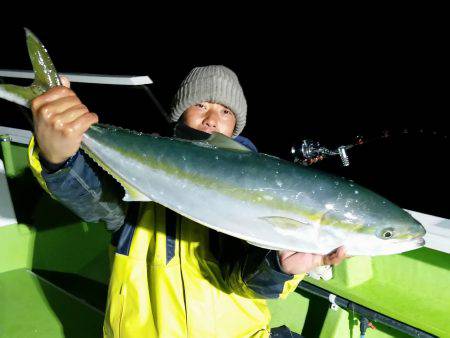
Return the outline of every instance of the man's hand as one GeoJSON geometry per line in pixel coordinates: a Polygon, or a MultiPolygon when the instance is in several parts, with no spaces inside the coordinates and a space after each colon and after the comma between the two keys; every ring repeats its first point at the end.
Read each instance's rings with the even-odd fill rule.
{"type": "Polygon", "coordinates": [[[34,133],[42,154],[48,161],[55,164],[63,162],[76,153],[80,146],[84,132],[94,123],[98,123],[98,116],[94,113],[90,113],[87,107],[83,105],[74,92],[69,88],[69,82],[64,77],[62,81],[65,86],[59,86],[51,89],[44,94],[36,98],[31,102],[34,124],[34,133]]]}
{"type": "Polygon", "coordinates": [[[297,274],[306,273],[311,271],[317,267],[323,265],[337,265],[341,263],[345,258],[348,258],[345,253],[345,248],[342,246],[325,255],[298,252],[286,250],[278,252],[279,261],[283,272],[290,274],[297,274]]]}

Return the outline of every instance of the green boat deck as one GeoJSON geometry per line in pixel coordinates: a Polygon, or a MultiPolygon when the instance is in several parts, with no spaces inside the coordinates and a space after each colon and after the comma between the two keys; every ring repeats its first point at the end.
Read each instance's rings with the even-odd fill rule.
{"type": "Polygon", "coordinates": [[[102,325],[103,313],[82,300],[75,297],[63,289],[40,277],[28,269],[20,269],[0,273],[0,302],[2,309],[0,319],[0,336],[12,338],[34,337],[38,338],[69,337],[100,337],[102,333],[102,325]]]}
{"type": "MultiPolygon", "coordinates": [[[[103,224],[83,222],[43,191],[32,176],[26,162],[26,147],[22,144],[1,142],[2,148],[1,155],[5,168],[17,223],[0,227],[0,338],[25,337],[98,337],[102,335],[102,326],[109,275],[109,261],[108,254],[110,235],[103,224]]],[[[433,335],[441,337],[450,337],[450,254],[426,248],[398,255],[371,258],[367,257],[353,257],[334,269],[334,278],[329,281],[318,281],[307,277],[307,281],[335,294],[433,335]]],[[[329,301],[299,289],[284,300],[269,301],[272,317],[271,326],[287,325],[293,330],[307,337],[359,337],[359,315],[340,308],[332,310],[329,301]]],[[[408,337],[408,335],[374,321],[377,330],[369,329],[365,337],[408,337]]]]}

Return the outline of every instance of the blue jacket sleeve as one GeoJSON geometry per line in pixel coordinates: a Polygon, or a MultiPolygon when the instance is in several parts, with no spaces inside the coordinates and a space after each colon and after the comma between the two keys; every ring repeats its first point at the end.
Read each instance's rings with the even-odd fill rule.
{"type": "Polygon", "coordinates": [[[78,216],[85,221],[92,222],[105,221],[108,230],[116,230],[121,227],[124,221],[126,212],[126,204],[121,199],[123,195],[123,190],[119,184],[110,176],[105,172],[81,150],[71,158],[58,170],[54,172],[46,167],[44,162],[42,174],[49,190],[55,198],[78,216]]]}

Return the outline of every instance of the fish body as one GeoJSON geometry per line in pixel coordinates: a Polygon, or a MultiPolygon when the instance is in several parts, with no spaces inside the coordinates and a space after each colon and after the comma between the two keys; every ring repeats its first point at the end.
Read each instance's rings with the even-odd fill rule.
{"type": "MultiPolygon", "coordinates": [[[[214,133],[206,140],[194,141],[148,135],[113,126],[94,124],[84,135],[81,147],[99,166],[115,178],[125,188],[125,201],[155,201],[197,222],[213,229],[245,240],[252,244],[276,250],[289,250],[325,254],[344,244],[348,255],[382,255],[399,253],[423,246],[425,230],[422,225],[403,209],[375,193],[349,180],[308,167],[299,166],[279,158],[265,154],[252,152],[233,140],[219,133],[214,133]]],[[[26,33],[30,57],[36,74],[36,80],[29,88],[0,84],[0,97],[27,106],[32,99],[60,82],[56,71],[44,47],[28,29],[26,33]]]]}

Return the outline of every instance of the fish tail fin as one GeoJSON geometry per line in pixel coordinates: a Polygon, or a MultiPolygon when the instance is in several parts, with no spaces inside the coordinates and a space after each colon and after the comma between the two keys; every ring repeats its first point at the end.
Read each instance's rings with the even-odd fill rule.
{"type": "Polygon", "coordinates": [[[0,98],[16,103],[22,106],[29,107],[32,100],[36,97],[42,94],[52,87],[62,85],[57,72],[44,46],[40,41],[29,29],[25,28],[26,39],[29,56],[32,64],[35,76],[34,80],[31,86],[26,87],[8,84],[0,84],[0,98]]]}

